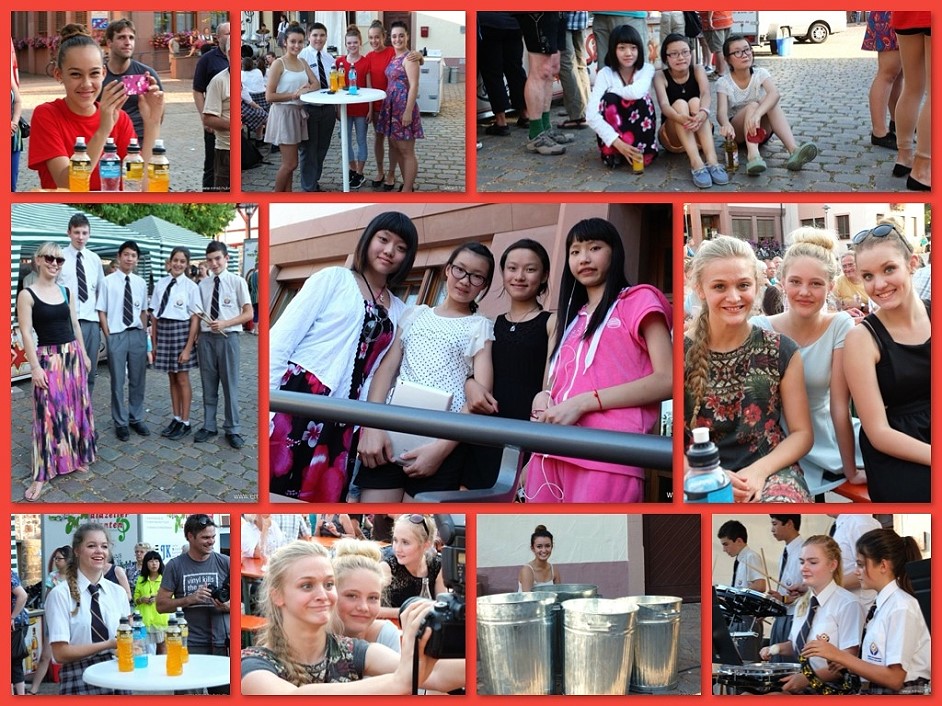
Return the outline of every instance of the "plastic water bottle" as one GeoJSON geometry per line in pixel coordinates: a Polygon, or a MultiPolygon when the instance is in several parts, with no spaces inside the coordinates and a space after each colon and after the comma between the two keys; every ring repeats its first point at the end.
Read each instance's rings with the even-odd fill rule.
{"type": "Polygon", "coordinates": [[[710,439],[709,428],[699,427],[692,430],[693,443],[687,451],[689,468],[684,478],[684,489],[685,503],[732,503],[734,499],[731,481],[720,465],[719,450],[710,439]]]}
{"type": "Polygon", "coordinates": [[[348,83],[349,91],[348,91],[350,95],[358,95],[357,77],[357,73],[355,68],[352,64],[349,69],[348,78],[348,83]]]}
{"type": "Polygon", "coordinates": [[[129,144],[123,166],[123,190],[127,192],[141,192],[143,188],[144,169],[145,165],[141,153],[140,147],[136,138],[132,138],[129,144]]]}
{"type": "Polygon", "coordinates": [[[120,191],[121,181],[122,164],[120,159],[117,154],[117,148],[112,137],[108,137],[104,148],[104,152],[99,161],[99,172],[102,192],[115,192],[120,191]]]}
{"type": "Polygon", "coordinates": [[[169,161],[166,156],[166,150],[162,139],[156,139],[154,145],[150,162],[148,164],[148,192],[168,192],[170,181],[170,166],[169,161]]]}
{"type": "Polygon", "coordinates": [[[148,664],[147,642],[148,636],[147,629],[144,623],[140,612],[135,611],[132,618],[133,646],[133,661],[135,669],[147,668],[148,664]]]}
{"type": "Polygon", "coordinates": [[[171,617],[168,621],[168,626],[166,632],[166,672],[167,676],[181,676],[183,669],[182,654],[181,633],[175,617],[171,617]]]}
{"type": "Polygon", "coordinates": [[[91,160],[87,153],[87,145],[83,136],[77,136],[75,142],[73,155],[70,157],[69,170],[69,190],[75,192],[86,192],[90,191],[90,181],[92,170],[92,165],[91,160]]]}
{"type": "Polygon", "coordinates": [[[182,609],[178,608],[175,613],[175,618],[180,628],[181,636],[181,648],[182,662],[187,663],[189,658],[188,649],[188,624],[182,609]]]}
{"type": "Polygon", "coordinates": [[[133,646],[133,633],[127,617],[121,617],[118,629],[116,635],[118,668],[120,672],[130,672],[134,670],[133,646]]]}

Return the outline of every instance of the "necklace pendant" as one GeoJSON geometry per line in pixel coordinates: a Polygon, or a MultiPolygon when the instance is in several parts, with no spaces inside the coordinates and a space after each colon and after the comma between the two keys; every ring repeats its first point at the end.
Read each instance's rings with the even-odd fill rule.
{"type": "Polygon", "coordinates": [[[510,327],[509,331],[511,332],[515,332],[516,328],[516,324],[514,324],[510,327]]]}

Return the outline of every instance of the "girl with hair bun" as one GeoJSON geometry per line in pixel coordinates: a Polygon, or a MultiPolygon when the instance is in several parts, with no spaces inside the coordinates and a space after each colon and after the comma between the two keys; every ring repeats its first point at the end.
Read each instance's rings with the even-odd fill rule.
{"type": "Polygon", "coordinates": [[[382,603],[383,593],[391,579],[388,565],[382,561],[382,552],[375,542],[347,538],[339,541],[332,548],[334,553],[333,566],[338,595],[337,614],[341,634],[385,645],[397,653],[401,651],[399,631],[391,621],[378,618],[382,603]]]}
{"type": "MultiPolygon", "coordinates": [[[[29,168],[38,171],[41,185],[44,189],[69,189],[69,164],[77,135],[85,138],[92,169],[90,191],[99,191],[101,187],[97,165],[108,137],[114,138],[119,158],[124,159],[130,139],[136,137],[131,119],[122,109],[127,99],[126,89],[121,81],[115,81],[101,88],[106,74],[100,45],[87,32],[83,25],[68,24],[59,31],[61,41],[57,52],[54,73],[56,79],[65,88],[65,97],[41,104],[33,111],[29,155],[29,168]]],[[[154,140],[159,137],[164,107],[164,94],[157,83],[156,77],[148,75],[148,91],[138,97],[138,106],[144,125],[144,135],[137,135],[145,163],[150,160],[154,140]]]]}
{"type": "Polygon", "coordinates": [[[533,559],[522,566],[518,574],[518,591],[530,591],[535,587],[549,586],[561,583],[559,572],[549,562],[553,547],[553,536],[544,525],[539,524],[531,535],[531,543],[530,548],[534,555],[533,559]]]}
{"type": "Polygon", "coordinates": [[[685,376],[684,395],[685,445],[689,446],[693,427],[710,427],[712,440],[719,448],[722,465],[730,473],[736,501],[787,502],[809,502],[811,498],[798,461],[812,448],[813,438],[801,356],[791,338],[753,325],[748,319],[756,297],[759,274],[758,262],[751,247],[744,241],[728,236],[719,236],[701,245],[691,264],[690,281],[702,305],[685,338],[685,376]],[[786,434],[779,419],[783,419],[790,433],[786,434]]]}
{"type": "Polygon", "coordinates": [[[83,523],[75,532],[71,541],[73,553],[66,570],[66,580],[51,590],[44,605],[53,657],[61,665],[59,695],[88,694],[126,694],[131,693],[94,687],[85,683],[82,678],[85,669],[101,662],[110,661],[117,646],[116,633],[120,618],[132,614],[128,597],[123,588],[105,579],[104,574],[108,559],[110,542],[106,529],[98,523],[83,523]],[[92,604],[98,603],[103,625],[95,626],[92,604]]]}
{"type": "Polygon", "coordinates": [[[870,300],[880,306],[847,335],[846,345],[856,353],[845,361],[846,380],[861,421],[860,444],[867,476],[870,499],[875,502],[925,502],[931,499],[930,459],[931,415],[931,326],[928,302],[919,299],[911,283],[918,259],[905,236],[889,221],[855,234],[852,240],[857,269],[870,300]]]}
{"type": "MultiPolygon", "coordinates": [[[[750,321],[756,326],[785,335],[796,343],[800,352],[809,404],[814,441],[811,451],[798,461],[809,486],[821,486],[826,475],[843,475],[850,483],[866,483],[866,478],[857,442],[860,424],[851,418],[849,391],[844,373],[844,340],[854,326],[850,313],[827,311],[827,300],[840,270],[834,251],[837,236],[831,231],[807,227],[792,232],[789,237],[792,243],[785,253],[781,268],[784,293],[788,302],[788,309],[782,314],[755,317],[750,321]]],[[[783,424],[783,431],[788,434],[787,424],[783,424]]]]}
{"type": "Polygon", "coordinates": [[[926,621],[912,588],[906,569],[907,562],[920,560],[922,556],[912,537],[901,537],[891,529],[874,529],[861,536],[857,543],[857,576],[863,587],[877,591],[877,597],[867,617],[859,656],[836,649],[834,645],[823,639],[809,640],[801,654],[805,657],[823,659],[845,668],[869,683],[869,689],[862,693],[879,694],[909,693],[918,694],[928,693],[931,673],[931,641],[926,621]]]}

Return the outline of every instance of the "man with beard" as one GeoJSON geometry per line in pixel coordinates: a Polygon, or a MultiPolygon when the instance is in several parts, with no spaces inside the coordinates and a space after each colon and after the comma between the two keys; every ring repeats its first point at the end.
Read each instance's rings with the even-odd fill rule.
{"type": "MultiPolygon", "coordinates": [[[[136,34],[134,25],[130,19],[120,19],[110,23],[106,29],[105,36],[108,52],[108,60],[106,66],[106,75],[102,85],[102,91],[110,82],[122,80],[124,76],[139,75],[148,73],[156,79],[159,89],[164,90],[156,70],[132,58],[136,44],[136,34]]],[[[129,94],[123,108],[131,119],[139,142],[143,143],[143,121],[138,110],[138,96],[129,94]]]]}

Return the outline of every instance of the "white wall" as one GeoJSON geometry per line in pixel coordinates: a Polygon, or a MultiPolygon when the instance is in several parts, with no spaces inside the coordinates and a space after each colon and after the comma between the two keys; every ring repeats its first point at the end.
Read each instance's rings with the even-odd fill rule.
{"type": "Polygon", "coordinates": [[[414,17],[411,44],[413,48],[418,49],[425,47],[431,50],[440,50],[443,58],[459,58],[463,60],[466,56],[466,17],[464,12],[458,11],[416,11],[414,17]],[[425,25],[429,28],[429,34],[427,38],[421,36],[421,29],[425,25]]]}

